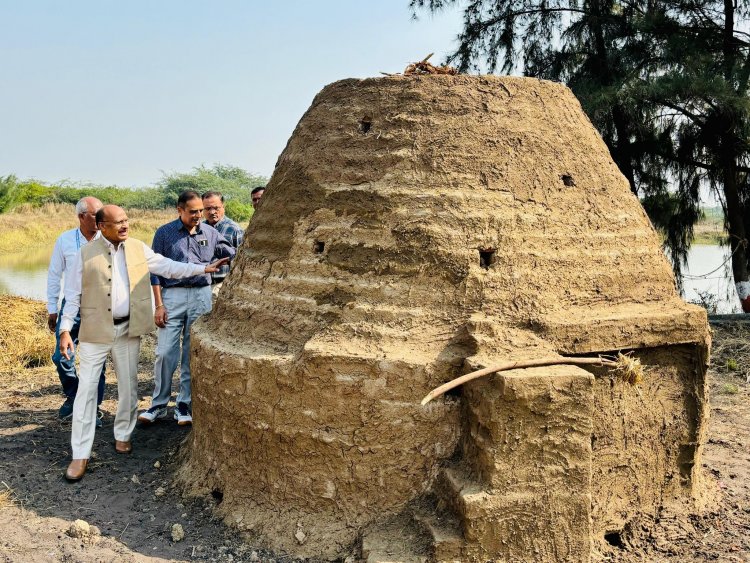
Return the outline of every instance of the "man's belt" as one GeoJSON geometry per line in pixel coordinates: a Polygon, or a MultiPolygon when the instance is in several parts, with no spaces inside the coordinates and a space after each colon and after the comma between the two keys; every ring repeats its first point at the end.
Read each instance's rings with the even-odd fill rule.
{"type": "Polygon", "coordinates": [[[114,325],[118,325],[123,323],[129,320],[129,315],[124,317],[119,318],[115,318],[113,319],[114,325]]]}

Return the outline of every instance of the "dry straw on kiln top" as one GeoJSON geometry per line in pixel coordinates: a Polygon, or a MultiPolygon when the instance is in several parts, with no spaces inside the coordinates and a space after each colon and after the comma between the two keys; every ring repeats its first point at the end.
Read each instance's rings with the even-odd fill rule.
{"type": "Polygon", "coordinates": [[[639,360],[628,355],[619,353],[615,358],[602,356],[595,358],[566,358],[562,357],[510,362],[504,363],[474,371],[444,384],[432,390],[422,399],[421,404],[425,405],[435,398],[465,383],[497,372],[518,369],[556,365],[591,365],[609,367],[624,381],[632,385],[640,383],[643,379],[643,367],[639,360]]]}
{"type": "MultiPolygon", "coordinates": [[[[455,68],[448,66],[435,66],[427,61],[434,55],[431,53],[419,62],[411,63],[406,67],[403,73],[404,76],[422,75],[455,75],[459,73],[455,68]]],[[[382,72],[380,73],[389,76],[397,75],[400,73],[388,73],[382,72]]]]}

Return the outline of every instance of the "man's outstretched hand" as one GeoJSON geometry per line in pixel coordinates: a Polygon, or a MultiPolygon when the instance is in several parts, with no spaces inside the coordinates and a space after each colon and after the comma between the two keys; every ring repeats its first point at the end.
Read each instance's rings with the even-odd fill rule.
{"type": "Polygon", "coordinates": [[[205,273],[213,273],[219,271],[220,267],[229,262],[230,258],[223,258],[209,264],[205,268],[205,273]]]}

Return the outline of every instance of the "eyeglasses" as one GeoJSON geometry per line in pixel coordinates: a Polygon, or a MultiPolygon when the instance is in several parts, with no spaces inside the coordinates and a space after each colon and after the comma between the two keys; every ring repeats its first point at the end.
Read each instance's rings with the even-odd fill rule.
{"type": "Polygon", "coordinates": [[[109,221],[102,221],[99,223],[108,223],[114,225],[118,228],[129,224],[129,219],[125,219],[120,221],[115,222],[109,221]]]}
{"type": "Polygon", "coordinates": [[[217,211],[224,208],[222,207],[224,206],[209,206],[211,207],[206,207],[205,206],[204,211],[209,212],[217,211]]]}

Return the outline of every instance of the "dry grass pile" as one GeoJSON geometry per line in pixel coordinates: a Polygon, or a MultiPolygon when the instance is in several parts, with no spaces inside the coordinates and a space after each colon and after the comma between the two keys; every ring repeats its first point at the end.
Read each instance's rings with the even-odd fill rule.
{"type": "Polygon", "coordinates": [[[713,331],[713,342],[711,358],[712,369],[722,375],[728,375],[741,378],[750,383],[750,323],[729,323],[712,327],[713,331]]]}
{"type": "Polygon", "coordinates": [[[47,316],[45,304],[39,301],[6,295],[0,295],[0,348],[2,352],[0,356],[0,372],[7,372],[20,369],[47,365],[51,364],[51,355],[55,345],[54,335],[50,333],[46,326],[47,316]]]}

